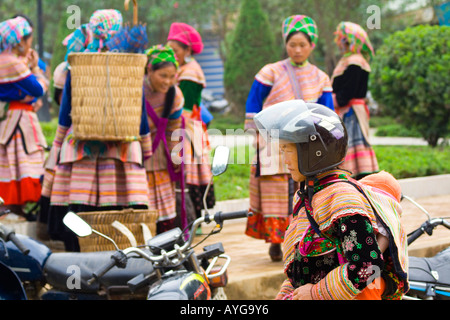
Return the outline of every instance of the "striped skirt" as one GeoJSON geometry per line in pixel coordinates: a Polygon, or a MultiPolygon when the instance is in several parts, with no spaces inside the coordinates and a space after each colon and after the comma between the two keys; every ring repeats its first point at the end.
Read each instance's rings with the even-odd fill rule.
{"type": "Polygon", "coordinates": [[[37,151],[27,155],[21,132],[18,128],[7,145],[0,145],[0,195],[4,200],[6,205],[22,205],[28,202],[35,202],[39,201],[41,193],[41,184],[40,180],[44,172],[44,151],[37,151]]]}
{"type": "Polygon", "coordinates": [[[296,184],[291,182],[291,187],[289,186],[290,182],[290,174],[284,174],[256,177],[256,165],[251,166],[250,183],[250,208],[253,212],[253,216],[249,217],[247,221],[246,234],[257,239],[261,239],[271,243],[282,243],[284,238],[284,234],[290,222],[290,213],[292,210],[292,196],[296,189],[296,184]]]}
{"type": "Polygon", "coordinates": [[[50,198],[52,190],[53,183],[54,179],[55,173],[53,170],[45,169],[45,172],[43,177],[42,186],[42,190],[41,195],[44,197],[50,198]]]}
{"type": "Polygon", "coordinates": [[[343,121],[348,133],[349,140],[348,143],[348,150],[344,162],[338,167],[350,171],[354,177],[369,174],[379,170],[378,164],[374,150],[364,136],[359,123],[358,118],[354,111],[349,114],[345,115],[343,121]]]}
{"type": "Polygon", "coordinates": [[[51,206],[67,206],[71,204],[86,205],[95,207],[116,206],[122,206],[126,207],[138,205],[143,205],[148,206],[149,192],[146,172],[144,168],[135,163],[125,163],[115,159],[97,158],[99,159],[83,158],[82,160],[71,163],[59,164],[56,168],[53,181],[51,196],[51,206]]]}
{"type": "Polygon", "coordinates": [[[190,164],[185,164],[184,168],[186,177],[186,184],[199,186],[206,185],[211,181],[212,175],[211,168],[208,162],[203,162],[199,164],[192,163],[190,164]]]}
{"type": "Polygon", "coordinates": [[[168,170],[158,170],[156,171],[151,171],[147,172],[148,183],[150,195],[149,200],[149,209],[153,210],[157,210],[159,215],[157,222],[159,222],[174,219],[176,216],[176,204],[175,183],[171,181],[171,179],[168,170]]]}

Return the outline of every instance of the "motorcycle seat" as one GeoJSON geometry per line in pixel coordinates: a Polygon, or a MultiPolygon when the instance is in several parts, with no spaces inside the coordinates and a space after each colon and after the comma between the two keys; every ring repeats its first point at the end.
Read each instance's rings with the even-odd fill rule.
{"type": "Polygon", "coordinates": [[[423,258],[419,257],[409,257],[409,280],[412,281],[424,282],[442,285],[450,285],[450,274],[449,270],[450,260],[450,247],[438,253],[435,257],[427,257],[423,258]]]}
{"type": "Polygon", "coordinates": [[[147,275],[151,274],[154,270],[152,263],[142,258],[129,258],[125,269],[115,266],[99,279],[101,281],[95,281],[91,284],[87,284],[88,280],[92,278],[92,274],[104,266],[108,264],[115,251],[103,251],[101,252],[92,252],[80,253],[76,252],[60,253],[55,253],[49,256],[44,267],[44,272],[47,282],[55,289],[77,293],[97,292],[100,287],[100,283],[105,287],[127,286],[127,282],[136,276],[142,274],[147,275]]]}

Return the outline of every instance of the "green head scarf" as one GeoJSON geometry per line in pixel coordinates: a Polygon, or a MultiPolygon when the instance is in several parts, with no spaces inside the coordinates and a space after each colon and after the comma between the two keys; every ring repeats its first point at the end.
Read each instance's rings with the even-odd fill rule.
{"type": "Polygon", "coordinates": [[[159,44],[154,46],[150,48],[145,52],[148,57],[148,66],[149,66],[162,62],[172,62],[175,66],[177,69],[179,65],[175,57],[175,53],[171,47],[167,45],[163,45],[159,44]]]}
{"type": "Polygon", "coordinates": [[[318,39],[318,31],[317,26],[313,19],[307,16],[303,15],[295,15],[289,17],[285,19],[282,25],[282,34],[285,41],[289,35],[293,32],[302,31],[310,37],[313,48],[316,46],[318,39]]]}

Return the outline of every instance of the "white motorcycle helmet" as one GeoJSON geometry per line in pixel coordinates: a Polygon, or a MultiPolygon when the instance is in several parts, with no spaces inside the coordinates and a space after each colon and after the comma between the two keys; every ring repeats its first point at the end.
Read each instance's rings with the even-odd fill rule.
{"type": "Polygon", "coordinates": [[[255,123],[262,136],[267,136],[273,139],[282,139],[296,144],[298,155],[298,167],[301,174],[307,177],[311,178],[319,173],[336,167],[343,162],[347,151],[348,141],[348,137],[347,132],[343,123],[339,116],[333,111],[327,107],[316,103],[307,103],[302,100],[289,100],[273,105],[257,114],[254,118],[255,123]]]}

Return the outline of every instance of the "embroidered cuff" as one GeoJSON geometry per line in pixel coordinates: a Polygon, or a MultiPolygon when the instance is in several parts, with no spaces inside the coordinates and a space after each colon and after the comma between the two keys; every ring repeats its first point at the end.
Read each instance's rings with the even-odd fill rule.
{"type": "Polygon", "coordinates": [[[153,153],[152,148],[152,142],[150,134],[151,133],[144,135],[141,136],[141,145],[143,157],[144,161],[145,160],[151,157],[153,153]]]}
{"type": "Polygon", "coordinates": [[[281,287],[279,292],[276,297],[276,300],[291,300],[294,289],[289,279],[286,279],[283,283],[281,287]]]}
{"type": "Polygon", "coordinates": [[[69,128],[61,125],[58,125],[53,143],[53,146],[57,148],[60,148],[63,142],[67,132],[69,128]]]}
{"type": "Polygon", "coordinates": [[[348,278],[347,271],[347,263],[343,265],[334,269],[324,278],[312,287],[311,292],[312,298],[315,300],[352,300],[360,291],[354,287],[348,278]]]}

